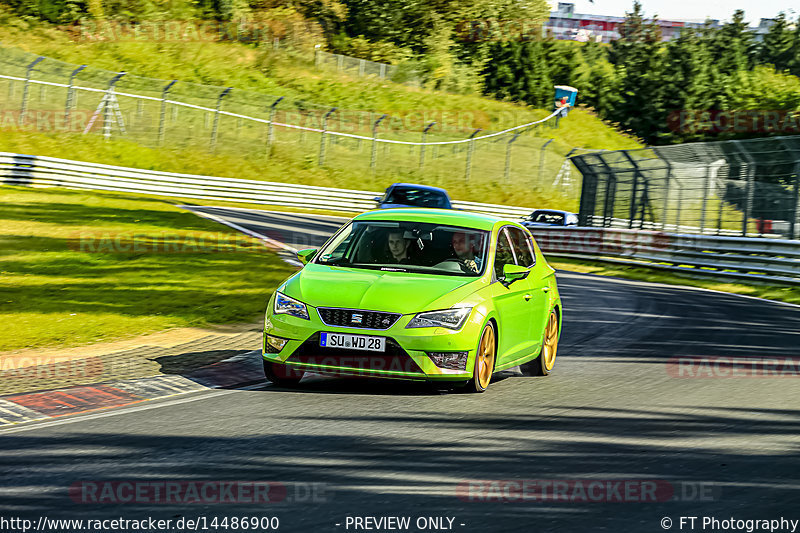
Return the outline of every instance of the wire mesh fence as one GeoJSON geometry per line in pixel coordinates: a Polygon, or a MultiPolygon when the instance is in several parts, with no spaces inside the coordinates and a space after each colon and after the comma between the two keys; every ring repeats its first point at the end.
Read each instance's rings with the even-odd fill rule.
{"type": "Polygon", "coordinates": [[[579,219],[581,224],[589,226],[638,228],[724,235],[800,237],[800,136],[697,143],[641,149],[587,154],[571,157],[583,176],[579,219]]]}
{"type": "Polygon", "coordinates": [[[398,67],[389,64],[360,59],[348,56],[326,52],[317,47],[315,51],[314,61],[317,68],[334,70],[360,76],[373,76],[383,79],[392,79],[394,75],[398,73],[398,67]]]}
{"type": "MultiPolygon", "coordinates": [[[[489,189],[508,188],[511,199],[520,191],[555,191],[560,198],[576,198],[580,187],[580,176],[552,144],[553,123],[552,115],[504,131],[484,131],[474,126],[480,111],[460,110],[450,115],[440,110],[403,111],[391,116],[368,110],[345,110],[306,101],[222,86],[210,86],[175,80],[161,80],[62,62],[14,49],[0,48],[0,105],[3,111],[3,127],[16,127],[78,135],[101,135],[108,139],[125,139],[146,146],[256,155],[266,160],[277,156],[310,165],[339,169],[379,181],[409,179],[468,191],[471,197],[482,198],[489,189]]],[[[367,61],[359,71],[391,77],[393,71],[367,61]]]]}

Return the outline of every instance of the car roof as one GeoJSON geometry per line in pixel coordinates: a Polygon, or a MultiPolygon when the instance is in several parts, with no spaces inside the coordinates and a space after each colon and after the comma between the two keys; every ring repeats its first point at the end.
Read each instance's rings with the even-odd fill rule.
{"type": "Polygon", "coordinates": [[[393,189],[397,187],[406,187],[434,191],[442,193],[445,195],[449,196],[446,190],[442,188],[426,185],[417,184],[409,183],[394,183],[388,188],[393,189]]]}
{"type": "Polygon", "coordinates": [[[353,220],[357,221],[374,220],[434,223],[485,230],[491,230],[499,222],[517,225],[516,222],[488,215],[457,210],[428,208],[397,208],[371,211],[356,216],[353,220]]]}
{"type": "Polygon", "coordinates": [[[537,209],[532,212],[535,213],[548,213],[555,214],[570,215],[574,215],[575,213],[570,212],[561,210],[547,209],[537,209]]]}

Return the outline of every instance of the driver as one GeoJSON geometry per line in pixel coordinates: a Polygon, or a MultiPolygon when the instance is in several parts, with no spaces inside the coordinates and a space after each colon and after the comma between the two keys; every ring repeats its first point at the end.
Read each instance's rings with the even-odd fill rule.
{"type": "Polygon", "coordinates": [[[404,231],[391,231],[387,237],[387,242],[390,254],[389,262],[400,263],[408,263],[409,259],[408,252],[410,244],[410,240],[404,238],[404,231]]]}
{"type": "Polygon", "coordinates": [[[475,256],[473,239],[466,232],[453,232],[452,245],[457,258],[466,268],[475,273],[480,272],[482,265],[482,258],[475,256]]]}

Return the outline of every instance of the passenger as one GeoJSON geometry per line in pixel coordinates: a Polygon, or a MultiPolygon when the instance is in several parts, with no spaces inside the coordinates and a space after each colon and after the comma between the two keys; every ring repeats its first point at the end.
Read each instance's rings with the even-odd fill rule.
{"type": "Polygon", "coordinates": [[[476,256],[472,236],[464,232],[454,232],[452,239],[452,246],[458,260],[469,270],[475,273],[480,273],[482,266],[482,257],[476,256]]]}
{"type": "Polygon", "coordinates": [[[388,248],[390,253],[389,262],[394,263],[409,263],[410,259],[408,253],[411,242],[410,240],[404,238],[404,231],[393,231],[388,234],[387,239],[388,248]]]}

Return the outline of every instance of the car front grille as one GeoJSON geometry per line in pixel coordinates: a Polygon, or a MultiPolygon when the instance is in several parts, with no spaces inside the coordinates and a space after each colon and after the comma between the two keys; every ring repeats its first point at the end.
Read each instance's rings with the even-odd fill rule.
{"type": "Polygon", "coordinates": [[[330,326],[385,330],[391,327],[400,318],[401,314],[373,311],[338,308],[327,308],[322,307],[316,308],[323,323],[330,326]]]}
{"type": "Polygon", "coordinates": [[[311,365],[310,369],[316,366],[336,367],[343,369],[358,371],[391,372],[399,372],[417,374],[425,374],[418,365],[394,339],[386,338],[386,347],[385,352],[369,352],[356,350],[324,347],[320,347],[320,333],[315,333],[299,346],[286,362],[302,367],[304,365],[311,365]]]}

